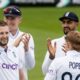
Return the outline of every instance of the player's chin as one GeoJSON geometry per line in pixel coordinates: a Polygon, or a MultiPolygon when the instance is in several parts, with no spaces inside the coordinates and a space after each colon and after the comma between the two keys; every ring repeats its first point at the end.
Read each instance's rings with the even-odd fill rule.
{"type": "Polygon", "coordinates": [[[69,30],[65,30],[64,33],[66,35],[71,31],[69,30]]]}
{"type": "Polygon", "coordinates": [[[3,42],[2,40],[1,45],[4,46],[8,44],[8,41],[6,40],[4,41],[3,42]]]}
{"type": "Polygon", "coordinates": [[[67,35],[68,33],[69,31],[70,33],[70,29],[66,28],[65,30],[64,28],[64,34],[67,35]]]}
{"type": "Polygon", "coordinates": [[[6,43],[1,43],[0,41],[0,46],[6,46],[8,44],[6,43]]]}

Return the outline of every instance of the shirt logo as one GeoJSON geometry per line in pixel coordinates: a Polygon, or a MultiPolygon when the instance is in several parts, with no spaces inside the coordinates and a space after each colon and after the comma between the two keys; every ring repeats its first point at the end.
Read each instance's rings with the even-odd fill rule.
{"type": "Polygon", "coordinates": [[[18,64],[14,63],[16,64],[10,64],[2,63],[0,66],[1,67],[4,69],[6,69],[17,70],[18,66],[18,64]]]}
{"type": "Polygon", "coordinates": [[[12,52],[14,57],[16,57],[15,52],[12,52]]]}

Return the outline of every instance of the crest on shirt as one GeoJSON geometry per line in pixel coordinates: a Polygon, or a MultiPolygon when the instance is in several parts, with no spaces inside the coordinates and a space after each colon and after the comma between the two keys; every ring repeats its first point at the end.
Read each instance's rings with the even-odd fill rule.
{"type": "Polygon", "coordinates": [[[12,52],[14,57],[16,58],[16,55],[14,51],[12,52]]]}

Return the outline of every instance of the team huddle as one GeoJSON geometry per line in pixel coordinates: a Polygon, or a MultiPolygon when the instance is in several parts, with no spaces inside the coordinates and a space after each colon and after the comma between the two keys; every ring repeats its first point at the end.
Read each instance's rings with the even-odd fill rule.
{"type": "MultiPolygon", "coordinates": [[[[27,71],[30,69],[34,68],[35,64],[34,46],[34,41],[32,35],[28,33],[23,32],[19,30],[19,24],[21,23],[22,15],[22,14],[19,8],[15,6],[10,6],[6,8],[3,11],[4,16],[4,20],[0,21],[0,80],[28,80],[27,71]]],[[[79,22],[78,16],[75,13],[71,12],[66,12],[63,16],[58,19],[61,21],[61,22],[64,34],[61,38],[55,39],[54,40],[48,39],[47,42],[47,47],[48,49],[45,56],[42,66],[42,71],[45,77],[44,76],[44,80],[79,80],[80,78],[80,32],[77,31],[77,29],[79,22]]]]}

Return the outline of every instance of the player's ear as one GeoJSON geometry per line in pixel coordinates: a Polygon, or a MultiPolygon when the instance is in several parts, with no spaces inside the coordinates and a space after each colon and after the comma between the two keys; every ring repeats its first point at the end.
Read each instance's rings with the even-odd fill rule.
{"type": "Polygon", "coordinates": [[[4,17],[3,18],[3,19],[6,23],[6,18],[4,17]]]}
{"type": "Polygon", "coordinates": [[[69,51],[70,50],[72,49],[72,44],[68,41],[67,43],[69,51]]]}
{"type": "Polygon", "coordinates": [[[76,22],[76,30],[80,24],[80,22],[76,22]]]}

